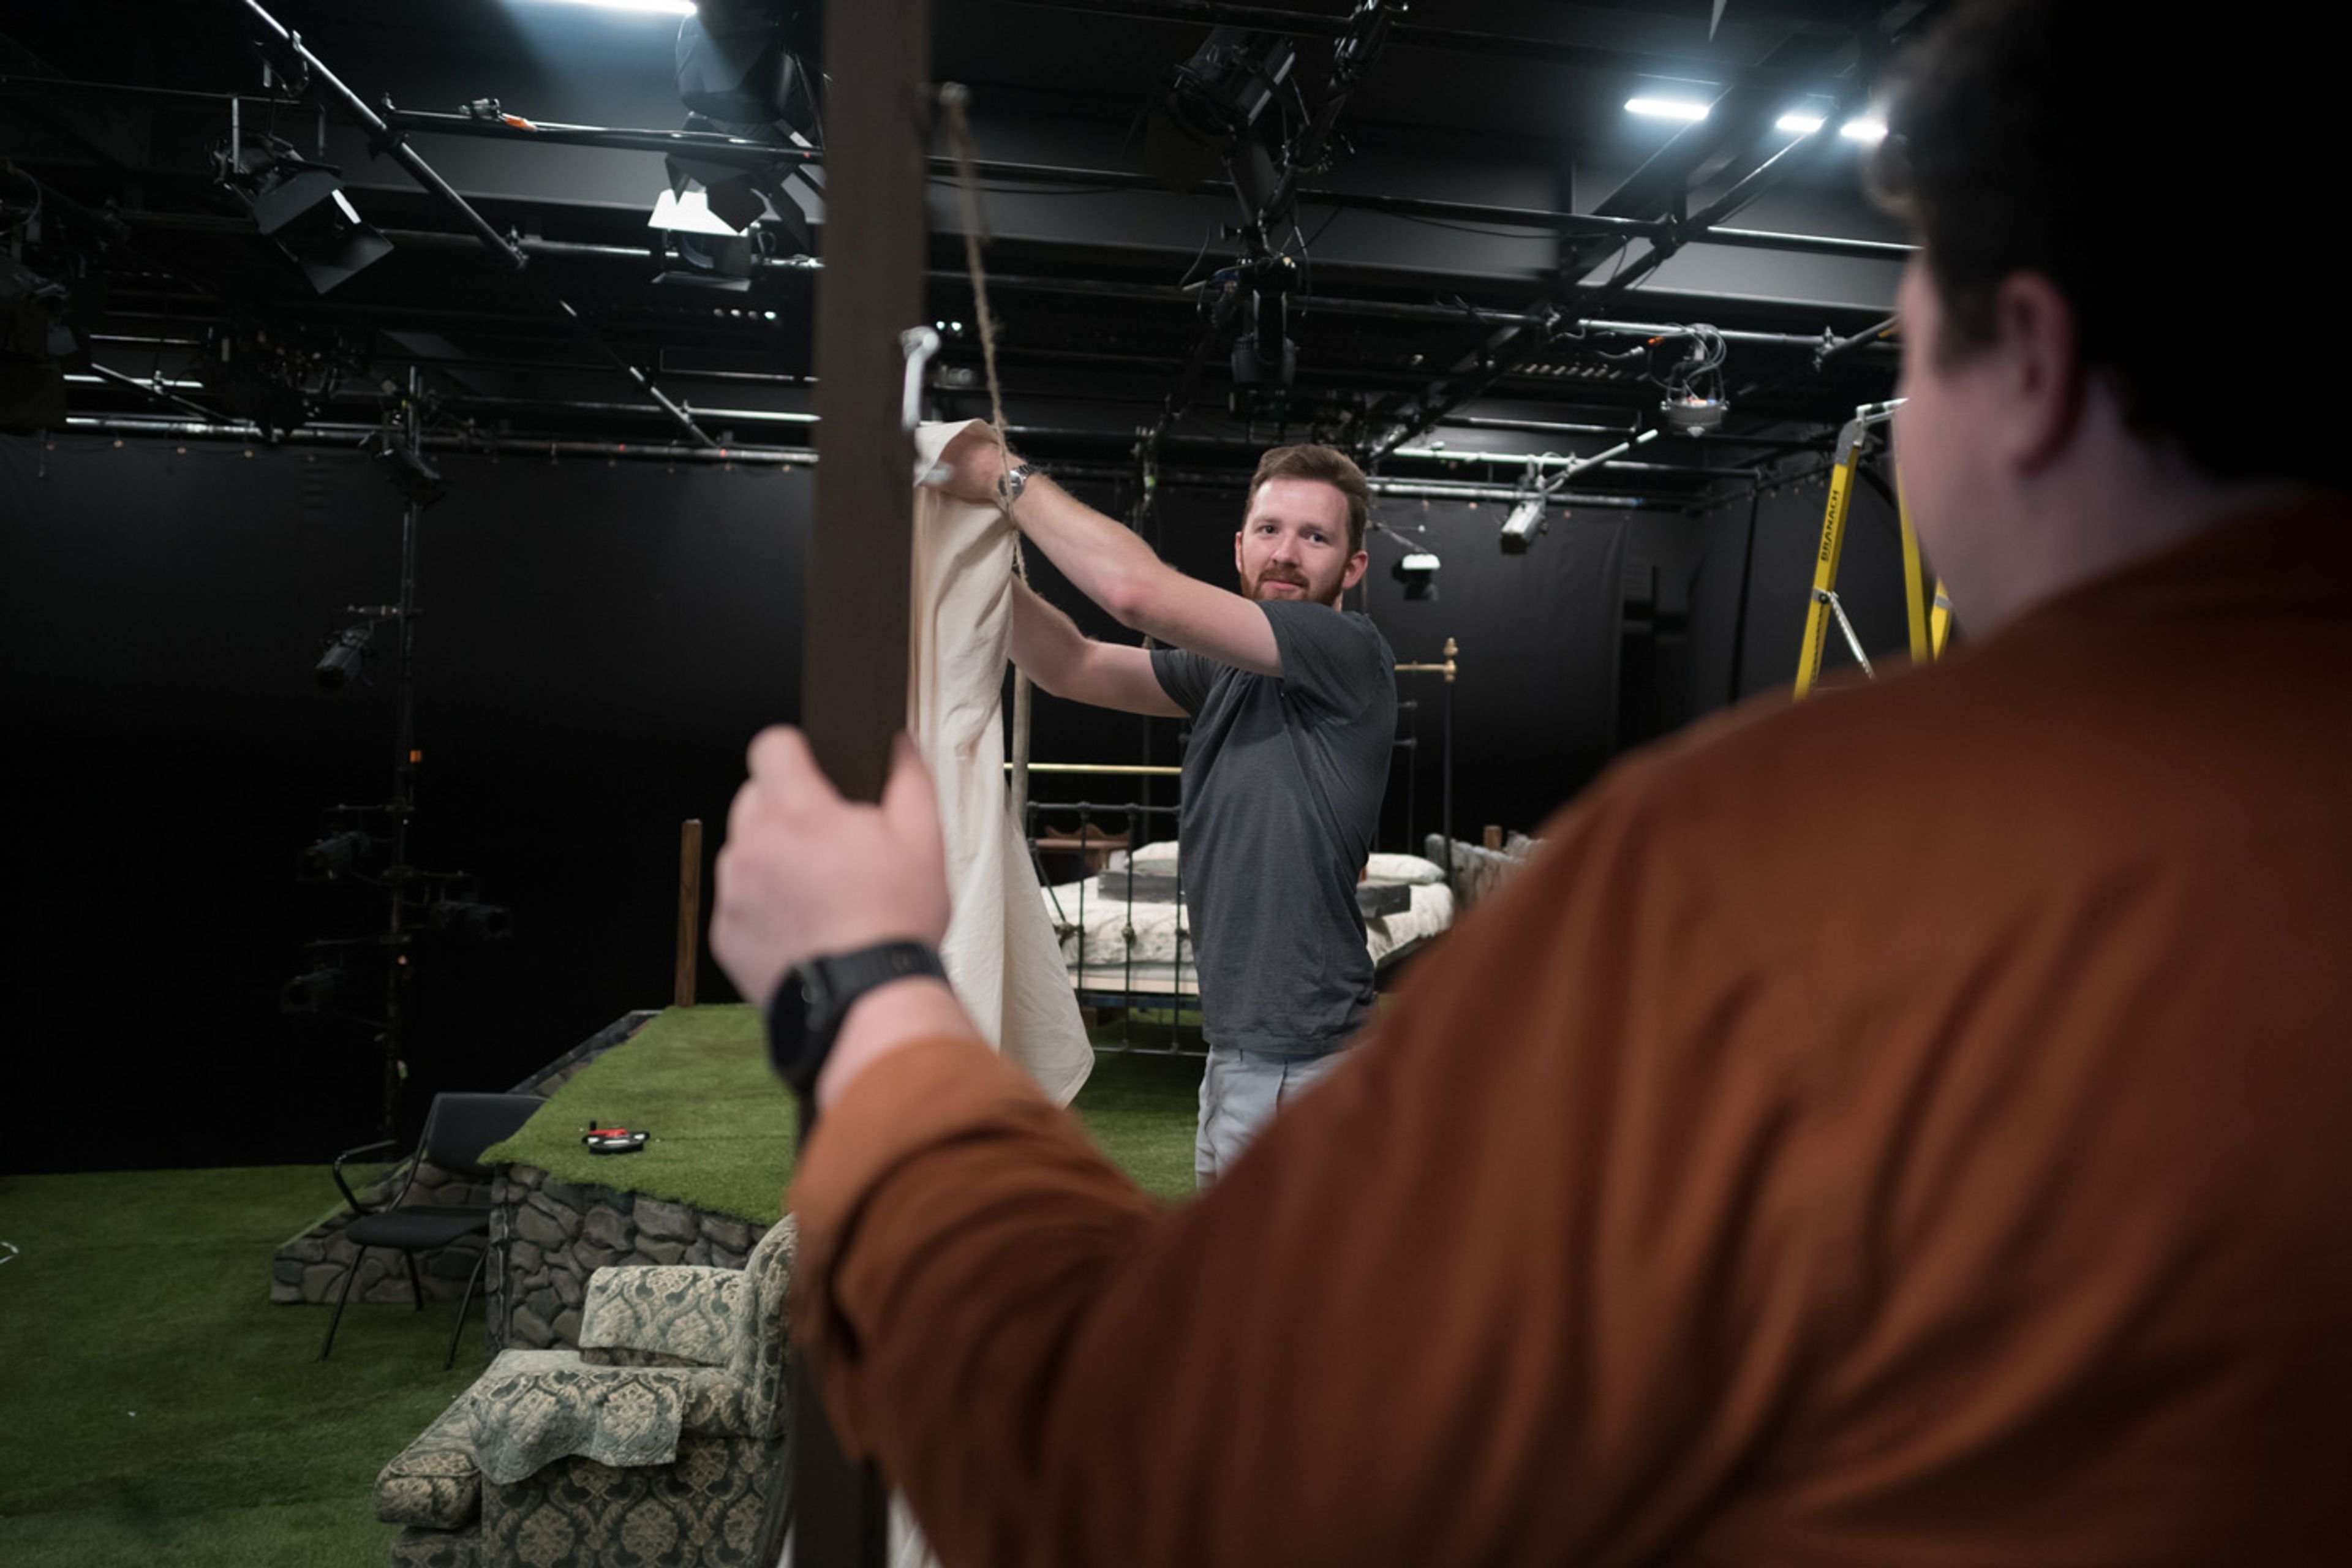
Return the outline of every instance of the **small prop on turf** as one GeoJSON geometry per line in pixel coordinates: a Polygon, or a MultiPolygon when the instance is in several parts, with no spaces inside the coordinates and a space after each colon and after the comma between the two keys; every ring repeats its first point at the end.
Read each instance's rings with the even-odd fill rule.
{"type": "Polygon", "coordinates": [[[633,1130],[624,1126],[599,1126],[593,1123],[582,1141],[593,1154],[620,1154],[639,1152],[644,1148],[649,1136],[648,1131],[633,1130]]]}

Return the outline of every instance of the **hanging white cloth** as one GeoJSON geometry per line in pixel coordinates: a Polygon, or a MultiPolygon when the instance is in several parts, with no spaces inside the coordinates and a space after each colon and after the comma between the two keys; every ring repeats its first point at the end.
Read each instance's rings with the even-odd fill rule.
{"type": "MultiPolygon", "coordinates": [[[[917,487],[911,583],[908,725],[938,782],[952,915],[941,953],[954,989],[989,1042],[1027,1071],[1051,1099],[1066,1105],[1092,1070],[1093,1056],[1020,826],[1010,816],[1001,699],[1011,641],[1015,529],[997,507],[960,502],[934,489],[917,487]]],[[[918,456],[928,468],[967,422],[927,424],[916,432],[918,456]]]]}

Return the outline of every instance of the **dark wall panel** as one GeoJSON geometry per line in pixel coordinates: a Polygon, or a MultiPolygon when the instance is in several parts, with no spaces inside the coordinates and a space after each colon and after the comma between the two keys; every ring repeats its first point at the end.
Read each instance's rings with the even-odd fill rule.
{"type": "MultiPolygon", "coordinates": [[[[365,1027],[279,1015],[278,988],[312,960],[304,942],[376,930],[382,901],[365,886],[297,883],[299,852],[330,827],[328,807],[386,798],[396,749],[388,658],[373,666],[373,685],[323,694],[310,668],[352,606],[395,597],[401,505],[356,453],[76,437],[0,441],[0,632],[11,740],[5,876],[26,935],[10,955],[7,1165],[23,1169],[315,1159],[373,1134],[378,1064],[365,1027]]],[[[599,459],[446,458],[451,494],[422,520],[417,741],[424,753],[412,861],[478,877],[482,897],[514,911],[510,942],[420,948],[404,1120],[413,1129],[432,1089],[506,1086],[625,1011],[668,999],[677,822],[701,816],[715,849],[751,734],[795,712],[808,474],[599,459]]],[[[1556,520],[1528,554],[1501,553],[1496,506],[1383,499],[1378,515],[1441,555],[1438,598],[1411,603],[1389,574],[1403,546],[1376,534],[1364,603],[1402,660],[1433,662],[1456,639],[1454,829],[1534,828],[1631,739],[1664,731],[1742,692],[1783,687],[1793,667],[1822,492],[1800,483],[1759,506],[1751,570],[1744,506],[1694,519],[1594,510],[1556,520]]],[[[1176,763],[1181,727],[1038,699],[1034,753],[1040,760],[1176,763]]],[[[1865,487],[1856,500],[1843,580],[1852,612],[1874,652],[1903,646],[1899,551],[1885,503],[1865,487]]],[[[1167,559],[1209,582],[1230,583],[1238,487],[1163,491],[1149,531],[1167,559]]],[[[1445,688],[1433,677],[1405,677],[1421,744],[1392,773],[1382,844],[1404,847],[1436,826],[1445,688]]],[[[1175,801],[1171,782],[1040,780],[1039,798],[1175,801]]],[[[1124,636],[1031,551],[1034,582],[1093,636],[1124,636]]],[[[381,988],[361,954],[343,1005],[373,1014],[381,988]]],[[[1132,496],[1108,485],[1084,499],[1124,516],[1132,496]]],[[[704,999],[731,994],[706,963],[704,999]]]]}
{"type": "MultiPolygon", "coordinates": [[[[278,1015],[277,995],[313,938],[369,932],[383,906],[363,889],[296,884],[299,851],[328,827],[327,806],[383,801],[391,788],[395,721],[388,657],[374,662],[372,687],[321,693],[310,667],[348,605],[388,603],[396,594],[400,504],[356,455],[70,438],[0,442],[0,633],[13,736],[6,880],[34,927],[11,959],[11,1166],[31,1168],[317,1158],[373,1133],[377,1063],[366,1028],[278,1015]]],[[[421,948],[405,1117],[412,1127],[433,1089],[504,1087],[624,1011],[668,997],[677,822],[699,815],[716,840],[753,730],[793,714],[799,685],[799,566],[807,508],[804,473],[450,458],[451,495],[422,521],[417,715],[423,765],[412,861],[478,875],[483,897],[513,909],[516,935],[502,944],[421,948]]],[[[357,957],[346,1005],[373,1014],[381,991],[357,957]]]]}

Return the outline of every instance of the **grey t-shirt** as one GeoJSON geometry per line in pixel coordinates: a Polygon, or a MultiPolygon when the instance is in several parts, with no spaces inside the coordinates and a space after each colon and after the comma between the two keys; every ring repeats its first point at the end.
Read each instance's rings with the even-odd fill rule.
{"type": "Polygon", "coordinates": [[[1261,602],[1275,634],[1284,674],[1260,676],[1182,649],[1154,649],[1152,668],[1168,695],[1194,716],[1183,769],[1180,838],[1183,886],[1198,956],[1204,1036],[1213,1045],[1278,1054],[1318,1052],[1344,1041],[1374,1003],[1374,974],[1355,885],[1373,845],[1394,739],[1396,707],[1393,651],[1367,616],[1307,602],[1261,602]]]}

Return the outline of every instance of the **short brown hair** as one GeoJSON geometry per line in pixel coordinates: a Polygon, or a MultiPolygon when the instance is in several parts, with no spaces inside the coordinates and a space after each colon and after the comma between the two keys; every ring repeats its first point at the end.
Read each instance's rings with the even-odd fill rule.
{"type": "Polygon", "coordinates": [[[2030,269],[2050,277],[2076,315],[2080,362],[2111,375],[2133,428],[2173,440],[2191,462],[2216,478],[2296,478],[2340,486],[2343,465],[2332,441],[2288,434],[2268,384],[2273,370],[2340,363],[2347,336],[2331,304],[2333,254],[2292,216],[2314,205],[2308,150],[2327,145],[2332,110],[2318,94],[2292,95],[2210,125],[2188,108],[2200,84],[2252,79],[2253,57],[2277,41],[2261,29],[2152,26],[2134,0],[1970,0],[1948,12],[1906,61],[1887,116],[1890,132],[1873,169],[1874,194],[1912,226],[1943,321],[1935,353],[1944,363],[1968,358],[1994,340],[1994,304],[2005,278],[2030,269]],[[2279,340],[2256,349],[2245,331],[2210,313],[2217,300],[2252,286],[2279,302],[2279,340]],[[2196,208],[2220,193],[2248,226],[2242,261],[2231,265],[2222,214],[2196,208]]]}
{"type": "Polygon", "coordinates": [[[1348,502],[1349,555],[1361,552],[1370,510],[1370,489],[1362,470],[1347,454],[1332,447],[1309,443],[1275,447],[1264,453],[1248,489],[1252,501],[1265,483],[1280,478],[1326,482],[1339,490],[1348,502]]]}

